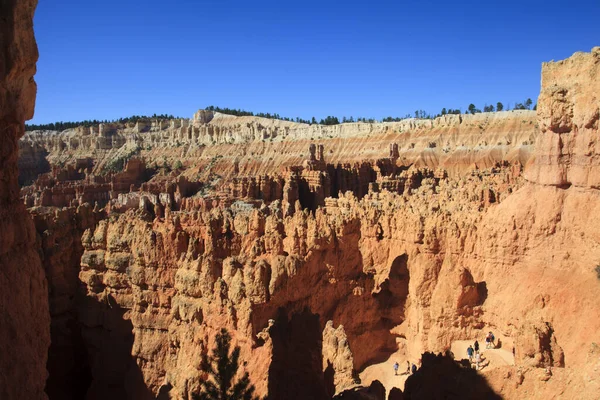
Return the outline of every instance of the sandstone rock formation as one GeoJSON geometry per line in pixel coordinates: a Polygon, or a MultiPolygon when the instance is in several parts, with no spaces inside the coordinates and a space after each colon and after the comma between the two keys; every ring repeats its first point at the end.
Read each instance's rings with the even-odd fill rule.
{"type": "MultiPolygon", "coordinates": [[[[117,208],[118,200],[107,203],[111,210],[126,211],[99,222],[83,234],[80,280],[85,287],[85,299],[75,308],[93,380],[89,390],[96,395],[148,396],[168,390],[171,396],[184,398],[199,387],[198,356],[209,347],[210,335],[224,325],[237,334],[256,387],[274,398],[300,398],[331,395],[355,384],[355,371],[383,357],[400,344],[415,355],[423,349],[420,341],[408,341],[407,337],[419,337],[419,324],[429,328],[431,322],[421,319],[406,323],[409,293],[415,293],[413,304],[418,310],[432,295],[418,288],[438,280],[440,260],[438,255],[447,235],[461,238],[465,215],[471,215],[477,221],[480,213],[521,185],[522,180],[511,165],[501,166],[454,180],[427,170],[410,169],[401,195],[387,191],[370,193],[358,199],[353,192],[329,200],[312,213],[297,200],[292,208],[286,201],[300,197],[291,194],[260,208],[238,201],[230,207],[191,209],[186,201],[161,203],[162,195],[146,197],[151,205],[140,202],[129,208],[117,208]],[[417,265],[430,265],[431,272],[417,271],[417,280],[408,272],[414,258],[417,265]],[[101,369],[105,365],[122,365],[118,373],[101,369]],[[344,325],[335,329],[328,319],[344,325]],[[398,324],[402,333],[390,333],[398,324]],[[170,348],[170,357],[160,350],[170,348]],[[103,392],[100,388],[112,388],[112,392],[103,392]],[[164,208],[164,217],[155,210],[164,208]],[[122,325],[122,317],[131,322],[122,325]],[[148,348],[149,337],[154,345],[148,348]]],[[[481,285],[463,268],[450,292],[442,285],[441,305],[455,297],[456,313],[438,310],[449,319],[462,318],[459,330],[476,327],[480,320],[482,298],[481,285]]],[[[463,235],[471,234],[467,224],[463,235]]]]}
{"type": "Polygon", "coordinates": [[[538,112],[486,113],[387,123],[361,123],[321,126],[251,117],[237,117],[201,110],[191,119],[102,125],[59,132],[30,132],[18,143],[25,119],[31,116],[35,87],[31,79],[36,52],[30,28],[34,2],[8,2],[1,11],[8,16],[1,42],[9,63],[2,78],[0,118],[7,139],[2,143],[0,212],[3,222],[0,240],[2,304],[0,398],[43,398],[48,353],[46,393],[52,398],[191,398],[206,377],[200,369],[200,358],[212,347],[216,333],[224,327],[231,331],[233,343],[241,347],[242,371],[248,371],[258,393],[273,399],[382,398],[425,398],[464,390],[447,376],[459,375],[476,381],[477,394],[510,398],[550,397],[559,392],[564,398],[594,398],[599,391],[597,333],[600,328],[598,285],[593,269],[600,258],[596,141],[598,130],[599,48],[557,63],[544,64],[538,112]],[[516,364],[482,371],[483,376],[448,359],[425,352],[446,352],[454,341],[481,338],[491,328],[513,348],[516,364]],[[375,383],[361,389],[357,373],[369,365],[386,360],[394,352],[416,361],[424,352],[421,371],[408,379],[404,393],[375,383]],[[19,201],[17,163],[19,145],[23,184],[19,201]],[[51,168],[38,169],[40,159],[46,159],[51,168]],[[35,223],[26,214],[23,202],[27,205],[35,223]]]}
{"type": "Polygon", "coordinates": [[[397,152],[389,155],[396,165],[435,168],[442,167],[452,176],[477,168],[487,169],[502,161],[525,164],[529,160],[538,131],[535,111],[512,111],[470,115],[449,115],[430,120],[411,119],[392,123],[349,123],[333,126],[309,125],[256,117],[238,117],[216,113],[210,118],[167,121],[152,121],[149,130],[142,133],[128,125],[115,125],[109,136],[96,134],[100,127],[71,129],[63,132],[36,131],[27,133],[23,141],[38,146],[49,153],[48,160],[54,164],[62,164],[88,157],[95,158],[94,173],[100,172],[113,160],[135,153],[155,163],[172,165],[178,161],[194,166],[193,173],[213,172],[225,179],[271,175],[287,167],[295,167],[310,159],[309,146],[326,143],[322,156],[332,165],[359,165],[365,161],[381,159],[394,144],[397,152]]]}
{"type": "Polygon", "coordinates": [[[46,279],[35,244],[36,238],[33,223],[19,196],[18,171],[17,167],[19,138],[24,134],[24,121],[33,117],[36,87],[33,77],[38,54],[33,34],[32,19],[37,0],[7,0],[0,5],[0,15],[2,19],[0,26],[0,122],[0,245],[0,355],[0,399],[45,399],[44,388],[47,376],[46,367],[47,352],[50,340],[50,316],[48,310],[48,292],[46,279]]]}
{"type": "Polygon", "coordinates": [[[39,175],[50,171],[50,165],[46,158],[48,154],[46,150],[41,146],[34,142],[19,141],[19,157],[18,161],[19,179],[19,185],[23,186],[31,184],[39,175]]]}
{"type": "Polygon", "coordinates": [[[536,146],[536,158],[528,170],[528,179],[537,183],[565,188],[571,185],[583,188],[600,188],[600,176],[597,159],[599,150],[595,146],[600,114],[600,82],[597,78],[600,73],[600,48],[596,47],[589,53],[577,53],[567,60],[556,62],[544,63],[542,70],[542,90],[540,94],[538,117],[542,134],[536,146]]]}

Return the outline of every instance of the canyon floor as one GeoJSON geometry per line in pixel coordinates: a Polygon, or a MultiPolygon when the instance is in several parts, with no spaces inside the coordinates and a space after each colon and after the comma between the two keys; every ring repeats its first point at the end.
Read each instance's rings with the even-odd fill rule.
{"type": "MultiPolygon", "coordinates": [[[[388,359],[380,363],[370,365],[359,373],[361,383],[366,386],[371,385],[373,381],[377,381],[381,382],[388,392],[393,388],[403,388],[408,377],[412,374],[408,368],[413,364],[420,366],[420,359],[416,360],[408,360],[404,351],[400,350],[391,354],[388,359]],[[397,374],[394,370],[394,363],[399,363],[399,368],[397,374]]],[[[500,347],[485,348],[484,341],[480,338],[473,338],[470,340],[464,340],[454,341],[451,346],[451,351],[455,360],[460,361],[468,358],[467,353],[467,348],[473,345],[476,340],[482,342],[481,357],[481,363],[479,371],[485,377],[487,372],[498,367],[515,365],[515,358],[511,350],[505,350],[508,344],[506,338],[500,338],[504,344],[504,348],[500,347]]],[[[475,357],[473,357],[472,367],[475,368],[475,357]]]]}

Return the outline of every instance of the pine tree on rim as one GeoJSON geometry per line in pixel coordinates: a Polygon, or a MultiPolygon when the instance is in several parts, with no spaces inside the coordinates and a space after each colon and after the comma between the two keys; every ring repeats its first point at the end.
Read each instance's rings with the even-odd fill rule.
{"type": "Polygon", "coordinates": [[[216,337],[216,345],[210,356],[204,356],[201,365],[201,369],[209,375],[209,379],[203,382],[202,381],[201,392],[192,396],[194,400],[258,400],[258,396],[254,396],[255,387],[250,382],[247,371],[238,381],[234,383],[234,379],[237,373],[239,366],[239,359],[240,347],[236,345],[230,355],[231,338],[227,330],[224,327],[216,337]]]}

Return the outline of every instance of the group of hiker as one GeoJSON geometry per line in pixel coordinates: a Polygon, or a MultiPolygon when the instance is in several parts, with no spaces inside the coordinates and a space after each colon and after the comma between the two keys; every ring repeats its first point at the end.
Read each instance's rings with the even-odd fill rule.
{"type": "MultiPolygon", "coordinates": [[[[475,340],[474,344],[469,346],[467,349],[467,355],[470,363],[475,365],[476,371],[485,366],[490,362],[484,360],[480,351],[480,346],[478,340],[475,340]]],[[[496,340],[494,334],[490,331],[486,336],[485,340],[486,344],[486,349],[492,349],[496,348],[496,340]]],[[[400,375],[405,375],[413,374],[417,371],[417,367],[414,363],[412,364],[408,361],[406,361],[406,371],[400,375]]],[[[398,373],[400,366],[398,362],[395,362],[393,366],[395,375],[398,375],[398,373]]]]}
{"type": "MultiPolygon", "coordinates": [[[[478,370],[484,366],[482,362],[482,355],[480,351],[479,342],[476,340],[472,346],[470,344],[467,349],[467,353],[469,360],[470,364],[475,364],[475,368],[478,370]]],[[[486,349],[494,348],[496,347],[494,334],[490,331],[486,336],[485,340],[486,342],[486,349]]]]}
{"type": "MultiPolygon", "coordinates": [[[[417,366],[413,363],[412,365],[408,360],[406,363],[406,370],[405,374],[414,374],[417,370],[417,366]]],[[[396,361],[395,364],[393,366],[395,374],[396,375],[398,375],[399,365],[398,361],[397,363],[396,361]]]]}

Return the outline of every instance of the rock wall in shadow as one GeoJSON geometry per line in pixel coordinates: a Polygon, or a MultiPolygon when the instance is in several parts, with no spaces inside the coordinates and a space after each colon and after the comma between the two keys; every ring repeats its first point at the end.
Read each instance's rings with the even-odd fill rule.
{"type": "Polygon", "coordinates": [[[82,291],[81,284],[78,276],[81,268],[80,263],[83,252],[81,237],[84,230],[93,227],[104,214],[94,212],[89,204],[81,206],[58,209],[45,208],[43,207],[30,209],[38,235],[42,263],[49,286],[50,323],[51,343],[49,348],[47,365],[48,375],[45,390],[50,399],[66,400],[83,398],[88,389],[91,379],[87,354],[81,331],[81,325],[78,318],[77,305],[85,295],[82,291]]]}
{"type": "Polygon", "coordinates": [[[47,159],[48,151],[37,143],[19,141],[19,153],[18,164],[19,172],[18,181],[20,186],[30,185],[41,174],[49,172],[51,169],[50,165],[47,159]]]}
{"type": "Polygon", "coordinates": [[[21,399],[44,399],[47,354],[50,343],[50,321],[47,290],[47,283],[36,246],[35,228],[19,196],[18,171],[18,140],[24,133],[24,121],[33,118],[36,93],[36,85],[34,79],[38,54],[33,28],[33,15],[38,0],[3,0],[0,5],[0,205],[0,398],[4,400],[21,399]]]}
{"type": "Polygon", "coordinates": [[[381,288],[379,292],[374,295],[380,307],[383,312],[387,311],[389,315],[387,315],[382,319],[389,322],[388,330],[392,328],[400,321],[404,319],[404,308],[409,292],[410,275],[408,269],[408,256],[404,254],[395,258],[390,268],[389,277],[381,284],[381,288]]]}
{"type": "Polygon", "coordinates": [[[293,314],[289,320],[284,312],[280,313],[275,324],[270,332],[273,343],[273,349],[272,362],[269,369],[269,399],[275,400],[282,399],[292,400],[311,399],[328,399],[327,388],[324,377],[325,375],[322,370],[322,331],[319,321],[319,316],[305,309],[302,313],[293,314]]]}
{"type": "Polygon", "coordinates": [[[115,300],[108,294],[103,304],[88,296],[80,302],[79,317],[82,324],[82,334],[88,354],[91,376],[92,380],[85,398],[89,400],[112,399],[110,400],[129,399],[149,400],[155,398],[145,385],[142,373],[131,353],[134,341],[133,324],[125,315],[127,310],[118,306],[115,300]]]}

